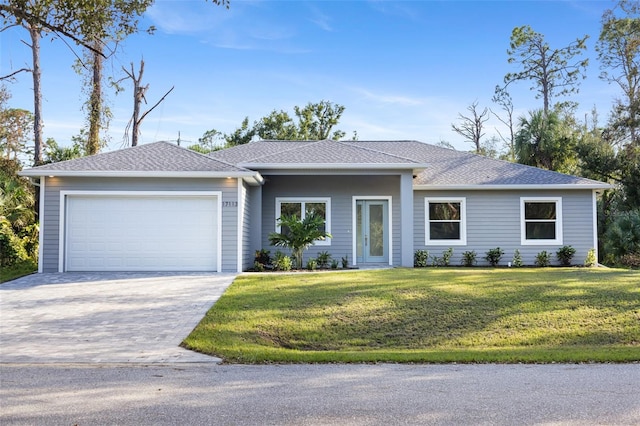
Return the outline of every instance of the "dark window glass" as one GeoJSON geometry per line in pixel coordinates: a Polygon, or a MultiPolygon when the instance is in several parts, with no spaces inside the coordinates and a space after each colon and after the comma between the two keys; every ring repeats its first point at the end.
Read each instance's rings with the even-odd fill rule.
{"type": "Polygon", "coordinates": [[[454,220],[459,221],[461,216],[460,213],[461,204],[458,202],[445,202],[441,203],[435,202],[429,202],[429,217],[431,221],[442,220],[454,220]]]}
{"type": "Polygon", "coordinates": [[[531,240],[556,240],[556,222],[557,218],[555,202],[525,202],[525,229],[526,239],[531,240]]]}
{"type": "Polygon", "coordinates": [[[556,218],[556,202],[525,202],[525,219],[530,220],[536,219],[555,220],[556,218]]]}
{"type": "Polygon", "coordinates": [[[460,239],[460,222],[430,222],[430,239],[435,240],[456,240],[460,239]]]}
{"type": "Polygon", "coordinates": [[[555,222],[526,222],[526,239],[531,240],[554,240],[556,236],[555,222]]]}
{"type": "Polygon", "coordinates": [[[288,203],[281,203],[281,205],[280,212],[281,216],[289,216],[294,215],[298,218],[301,218],[301,214],[302,210],[301,207],[301,203],[290,203],[286,202],[288,203]]]}

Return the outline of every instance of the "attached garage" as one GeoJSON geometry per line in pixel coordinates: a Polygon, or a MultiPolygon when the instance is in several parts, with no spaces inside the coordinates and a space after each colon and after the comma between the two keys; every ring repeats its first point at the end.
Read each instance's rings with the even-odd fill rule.
{"type": "Polygon", "coordinates": [[[79,191],[62,191],[61,195],[60,252],[60,270],[69,271],[219,271],[221,247],[221,202],[221,193],[214,191],[192,191],[188,192],[168,191],[122,191],[118,192],[100,191],[91,192],[79,191]]]}

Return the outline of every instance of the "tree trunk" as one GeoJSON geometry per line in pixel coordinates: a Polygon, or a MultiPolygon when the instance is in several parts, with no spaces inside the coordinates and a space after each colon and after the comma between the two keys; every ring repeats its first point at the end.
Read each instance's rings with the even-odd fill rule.
{"type": "Polygon", "coordinates": [[[132,142],[131,146],[137,146],[138,141],[140,118],[139,120],[140,110],[140,106],[141,102],[145,100],[145,95],[146,87],[141,87],[141,83],[143,75],[144,69],[144,61],[141,59],[139,73],[137,79],[136,77],[132,67],[132,72],[134,84],[134,107],[132,123],[132,142]]]}
{"type": "Polygon", "coordinates": [[[95,50],[91,53],[93,58],[92,63],[93,71],[91,93],[89,104],[89,131],[86,149],[87,155],[93,155],[98,153],[100,149],[100,135],[102,112],[102,64],[103,66],[102,46],[100,41],[95,41],[93,45],[95,50]]]}
{"type": "Polygon", "coordinates": [[[43,153],[42,116],[41,72],[40,63],[40,29],[32,25],[28,28],[31,39],[31,43],[33,66],[32,74],[33,80],[34,102],[34,166],[40,165],[43,161],[42,153],[43,153]]]}

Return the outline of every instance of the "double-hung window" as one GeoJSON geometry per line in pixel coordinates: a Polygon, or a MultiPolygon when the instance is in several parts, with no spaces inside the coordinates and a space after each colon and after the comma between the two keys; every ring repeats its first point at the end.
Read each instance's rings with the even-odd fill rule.
{"type": "Polygon", "coordinates": [[[562,245],[563,238],[562,233],[562,203],[560,197],[523,197],[520,199],[521,221],[521,245],[562,245]]]}
{"type": "MultiPolygon", "coordinates": [[[[281,233],[285,233],[287,229],[282,229],[277,220],[284,215],[289,216],[293,215],[302,220],[310,213],[314,212],[324,218],[324,222],[320,229],[329,234],[331,233],[331,203],[330,198],[310,197],[278,197],[276,200],[276,209],[275,213],[276,221],[276,232],[281,233]]],[[[328,238],[324,240],[317,240],[314,244],[319,246],[326,245],[331,245],[331,240],[328,238]]]]}
{"type": "Polygon", "coordinates": [[[425,200],[425,213],[426,217],[425,230],[425,245],[466,245],[466,198],[451,198],[427,197],[425,200]]]}

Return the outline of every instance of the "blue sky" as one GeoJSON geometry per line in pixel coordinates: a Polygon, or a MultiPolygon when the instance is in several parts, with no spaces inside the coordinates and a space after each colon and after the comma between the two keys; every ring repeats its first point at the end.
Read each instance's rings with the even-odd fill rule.
{"type": "MultiPolygon", "coordinates": [[[[571,98],[580,103],[579,118],[597,105],[603,123],[612,101],[618,94],[615,88],[598,79],[599,69],[594,47],[599,33],[602,12],[615,4],[611,1],[314,1],[232,0],[228,11],[203,0],[157,0],[144,16],[140,26],[155,25],[156,35],[136,34],[120,44],[116,57],[107,64],[107,72],[121,78],[121,67],[144,58],[149,108],[173,85],[175,89],[160,106],[147,117],[142,126],[141,143],[177,139],[179,131],[185,144],[194,143],[209,128],[231,133],[247,115],[252,122],[277,109],[293,113],[293,106],[326,100],[346,106],[339,127],[350,137],[356,130],[360,140],[412,139],[432,143],[448,141],[459,149],[472,149],[450,127],[472,102],[477,101],[480,107],[498,107],[491,103],[494,87],[501,82],[506,72],[518,70],[507,62],[507,49],[512,28],[526,24],[544,35],[551,47],[562,47],[588,33],[590,68],[578,94],[571,98]]],[[[80,78],[70,69],[75,57],[61,40],[42,41],[42,53],[45,137],[52,137],[65,146],[84,124],[80,78]]],[[[16,28],[1,33],[1,74],[29,65],[30,50],[19,40],[26,39],[26,31],[16,28]]],[[[109,150],[122,146],[122,134],[132,111],[132,87],[126,83],[124,93],[107,95],[113,116],[109,131],[109,150]]],[[[23,74],[8,87],[12,95],[9,106],[32,110],[31,75],[23,74]]],[[[524,81],[511,88],[517,114],[542,106],[524,81]]],[[[499,124],[494,118],[486,124],[487,136],[494,135],[499,124]]]]}

